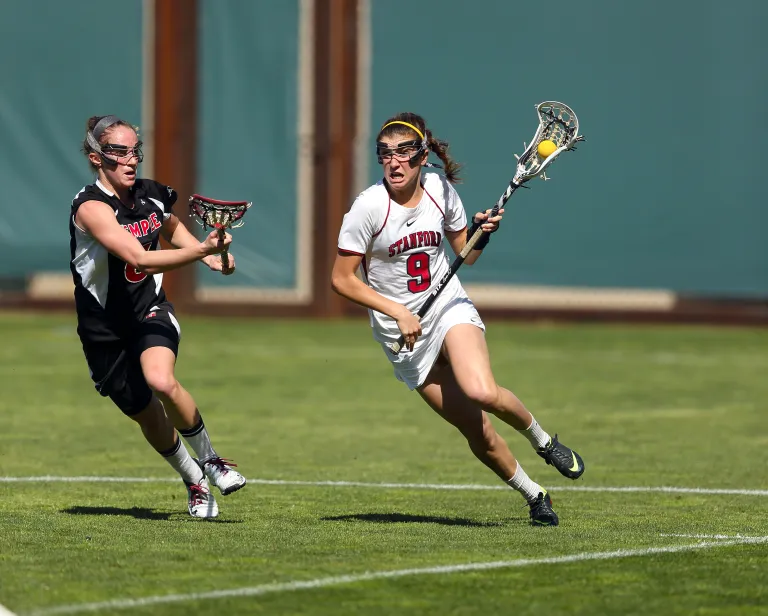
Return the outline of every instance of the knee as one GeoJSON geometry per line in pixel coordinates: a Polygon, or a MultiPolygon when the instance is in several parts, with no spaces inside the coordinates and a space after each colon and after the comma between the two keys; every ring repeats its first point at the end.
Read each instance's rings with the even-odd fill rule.
{"type": "Polygon", "coordinates": [[[498,387],[493,380],[489,381],[476,380],[464,388],[464,392],[467,397],[481,408],[492,410],[497,406],[499,396],[498,387]]]}
{"type": "Polygon", "coordinates": [[[144,376],[149,386],[160,398],[173,399],[180,386],[173,373],[165,373],[160,372],[144,376]]]}

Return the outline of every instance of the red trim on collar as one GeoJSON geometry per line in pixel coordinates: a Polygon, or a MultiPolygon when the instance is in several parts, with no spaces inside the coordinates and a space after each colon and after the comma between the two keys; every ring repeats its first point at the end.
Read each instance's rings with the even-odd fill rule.
{"type": "Polygon", "coordinates": [[[386,213],[385,219],[381,227],[377,232],[373,234],[372,238],[374,238],[378,236],[383,230],[385,226],[389,216],[391,209],[391,197],[388,192],[388,202],[387,215],[386,213]]]}
{"type": "Polygon", "coordinates": [[[427,187],[423,187],[424,191],[430,199],[442,214],[444,219],[445,219],[445,215],[444,211],[440,207],[435,200],[429,193],[426,188],[427,187]]]}

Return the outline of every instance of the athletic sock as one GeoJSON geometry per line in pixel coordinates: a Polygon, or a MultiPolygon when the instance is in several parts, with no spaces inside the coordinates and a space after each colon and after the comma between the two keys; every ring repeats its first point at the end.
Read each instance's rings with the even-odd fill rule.
{"type": "Polygon", "coordinates": [[[205,427],[202,417],[199,422],[191,428],[179,430],[179,432],[196,453],[200,462],[203,463],[217,456],[211,445],[209,436],[205,427]]]}
{"type": "Polygon", "coordinates": [[[168,462],[187,484],[198,484],[203,478],[203,473],[200,467],[190,455],[186,448],[182,444],[181,438],[177,438],[175,445],[167,450],[159,452],[168,462]]]}
{"type": "Polygon", "coordinates": [[[517,430],[529,440],[534,449],[541,449],[545,447],[550,443],[551,439],[550,435],[541,428],[536,419],[532,417],[532,422],[528,428],[524,430],[517,430]]]}
{"type": "Polygon", "coordinates": [[[535,482],[531,480],[518,462],[517,469],[513,477],[507,481],[508,485],[517,491],[521,493],[529,504],[535,501],[540,493],[546,493],[545,489],[535,482]]]}

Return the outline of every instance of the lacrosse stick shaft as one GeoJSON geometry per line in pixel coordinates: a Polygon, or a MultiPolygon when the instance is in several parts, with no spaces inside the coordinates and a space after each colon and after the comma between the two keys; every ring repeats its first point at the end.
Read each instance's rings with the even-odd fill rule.
{"type": "MultiPolygon", "coordinates": [[[[229,267],[228,249],[224,249],[220,254],[221,261],[223,269],[228,269],[229,267]]],[[[219,239],[223,242],[225,239],[225,227],[222,225],[216,227],[217,228],[219,239]]]]}
{"type": "MultiPolygon", "coordinates": [[[[464,262],[466,258],[483,235],[487,233],[479,227],[470,238],[460,253],[453,262],[449,270],[443,277],[419,310],[416,315],[420,320],[428,311],[447,284],[464,262]]],[[[489,214],[489,218],[497,216],[499,211],[504,206],[511,196],[520,185],[516,176],[494,206],[489,214]]],[[[391,347],[391,351],[395,356],[402,350],[404,343],[404,336],[401,335],[397,341],[391,347]]]]}

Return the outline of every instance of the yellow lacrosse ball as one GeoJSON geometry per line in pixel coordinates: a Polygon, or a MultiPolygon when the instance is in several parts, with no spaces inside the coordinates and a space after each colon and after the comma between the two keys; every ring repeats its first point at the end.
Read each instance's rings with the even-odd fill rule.
{"type": "Polygon", "coordinates": [[[556,144],[550,140],[542,140],[538,145],[537,151],[539,156],[543,159],[545,159],[555,152],[557,148],[556,144]]]}

